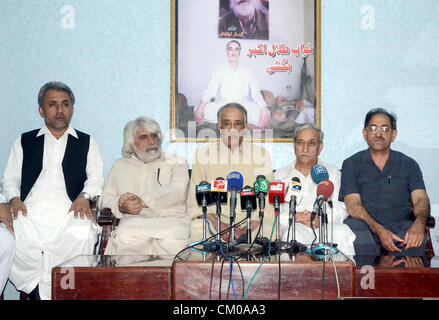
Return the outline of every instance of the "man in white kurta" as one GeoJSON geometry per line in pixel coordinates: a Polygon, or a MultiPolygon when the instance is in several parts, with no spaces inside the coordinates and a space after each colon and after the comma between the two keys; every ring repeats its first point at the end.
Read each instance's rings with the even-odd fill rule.
{"type": "Polygon", "coordinates": [[[128,123],[124,131],[124,157],[115,162],[108,176],[99,204],[101,208],[110,208],[114,216],[120,220],[118,225],[112,233],[107,245],[105,255],[174,255],[188,245],[190,236],[190,221],[187,211],[186,203],[189,178],[187,161],[183,158],[161,151],[161,144],[162,138],[159,126],[153,119],[142,117],[128,123]]]}
{"type": "MultiPolygon", "coordinates": [[[[235,171],[241,173],[244,179],[244,184],[252,187],[258,175],[265,175],[267,180],[272,180],[273,174],[270,154],[263,148],[243,140],[243,135],[247,129],[246,116],[234,103],[222,108],[218,130],[222,133],[220,142],[211,144],[197,150],[193,160],[191,180],[189,189],[188,206],[192,221],[191,230],[191,242],[202,241],[203,229],[202,209],[197,204],[195,189],[198,184],[203,181],[210,183],[219,177],[226,179],[230,172],[235,171]]],[[[264,236],[269,237],[274,219],[274,211],[267,198],[267,203],[264,216],[263,225],[264,236]]],[[[221,204],[221,231],[230,227],[230,194],[228,194],[228,204],[221,204]]],[[[207,218],[214,233],[217,229],[216,205],[207,207],[207,218]]],[[[238,194],[237,198],[235,222],[239,222],[246,217],[246,212],[241,211],[240,198],[238,194]]],[[[257,212],[252,213],[252,235],[256,235],[259,224],[259,217],[257,212]]],[[[246,229],[245,224],[240,227],[235,228],[235,238],[244,233],[246,229]]],[[[223,240],[229,238],[224,235],[223,240]]],[[[274,232],[273,239],[277,236],[274,232]]],[[[211,236],[208,232],[207,238],[211,236]]]]}
{"type": "Polygon", "coordinates": [[[69,126],[73,112],[74,96],[70,89],[62,83],[51,82],[41,88],[39,98],[39,111],[46,124],[43,128],[25,133],[16,140],[9,157],[3,180],[3,190],[14,216],[14,228],[16,240],[16,251],[10,275],[10,279],[17,289],[42,299],[51,299],[51,269],[77,255],[93,254],[99,228],[93,221],[89,199],[100,194],[103,184],[103,164],[99,149],[93,138],[69,126]],[[35,155],[27,150],[34,145],[36,140],[41,146],[41,154],[35,155]],[[36,180],[29,185],[27,176],[35,171],[36,180]],[[86,171],[71,172],[70,168],[79,165],[86,171]],[[85,181],[76,182],[77,175],[84,175],[85,181]],[[36,163],[41,163],[40,172],[31,165],[36,163]],[[72,148],[74,144],[81,149],[72,148]],[[86,159],[84,164],[81,159],[86,159]],[[26,186],[29,190],[25,191],[26,186]]]}
{"type": "Polygon", "coordinates": [[[247,111],[249,125],[264,128],[268,124],[269,118],[269,112],[265,101],[261,93],[258,80],[254,74],[247,68],[239,63],[239,58],[241,50],[241,46],[236,40],[232,40],[226,46],[228,61],[216,67],[212,75],[207,88],[203,92],[200,104],[195,108],[195,119],[199,125],[205,122],[215,124],[217,121],[217,113],[220,108],[228,103],[232,102],[241,104],[247,111]],[[210,102],[213,97],[214,101],[210,102]]]}
{"type": "Polygon", "coordinates": [[[11,267],[13,259],[15,248],[15,242],[13,230],[12,219],[11,213],[8,207],[5,199],[1,193],[0,195],[0,295],[3,290],[7,281],[11,267]]]}
{"type": "MultiPolygon", "coordinates": [[[[334,185],[334,191],[332,195],[333,209],[328,206],[326,210],[328,217],[328,240],[337,243],[337,248],[346,255],[353,256],[355,253],[353,243],[355,236],[352,231],[343,224],[344,219],[348,216],[345,206],[343,202],[338,201],[338,196],[340,185],[341,174],[339,169],[331,165],[322,162],[318,157],[323,146],[323,133],[319,136],[320,129],[313,127],[313,125],[304,125],[297,128],[295,134],[295,149],[296,159],[290,165],[275,172],[275,178],[283,181],[287,187],[295,176],[299,178],[302,187],[301,192],[297,197],[296,216],[296,240],[305,245],[310,246],[315,240],[315,244],[320,243],[318,226],[314,225],[315,235],[311,228],[310,221],[310,217],[316,197],[317,184],[313,180],[310,172],[312,167],[317,164],[324,166],[328,172],[329,179],[334,185]]],[[[281,206],[280,221],[281,233],[283,242],[287,240],[289,225],[289,197],[281,206]]],[[[288,240],[292,240],[292,227],[291,227],[288,240]]]]}

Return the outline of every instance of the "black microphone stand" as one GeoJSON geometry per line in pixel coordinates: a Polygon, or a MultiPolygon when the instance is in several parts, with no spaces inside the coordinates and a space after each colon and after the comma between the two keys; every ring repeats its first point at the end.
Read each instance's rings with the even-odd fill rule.
{"type": "Polygon", "coordinates": [[[206,228],[207,210],[207,202],[205,198],[203,196],[202,204],[203,222],[203,235],[202,240],[203,244],[205,242],[207,238],[206,237],[207,231],[206,233],[206,228]]]}
{"type": "Polygon", "coordinates": [[[234,197],[234,202],[232,201],[230,201],[230,229],[231,227],[230,234],[230,241],[234,241],[235,235],[234,224],[236,213],[236,194],[236,190],[232,190],[232,197],[234,197]],[[234,205],[235,207],[232,206],[234,205]]]}
{"type": "Polygon", "coordinates": [[[259,210],[260,228],[260,233],[256,235],[262,238],[263,234],[263,224],[265,205],[265,195],[264,195],[261,193],[260,192],[258,196],[259,202],[259,210]]]}
{"type": "Polygon", "coordinates": [[[247,244],[250,245],[251,245],[252,241],[251,240],[251,221],[252,205],[250,201],[247,201],[246,205],[247,221],[247,244]]]}
{"type": "Polygon", "coordinates": [[[296,240],[296,220],[295,222],[296,214],[296,197],[292,197],[289,204],[290,210],[289,226],[290,230],[292,227],[292,238],[291,242],[288,242],[290,240],[287,238],[287,248],[289,252],[300,253],[298,252],[306,251],[307,247],[296,240]]]}
{"type": "Polygon", "coordinates": [[[221,198],[219,195],[216,202],[217,226],[217,237],[218,243],[221,243],[221,198]]]}

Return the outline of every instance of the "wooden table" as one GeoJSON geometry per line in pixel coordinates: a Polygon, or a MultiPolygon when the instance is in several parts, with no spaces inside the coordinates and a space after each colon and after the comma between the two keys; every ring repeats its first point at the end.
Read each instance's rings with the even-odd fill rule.
{"type": "Polygon", "coordinates": [[[171,265],[172,259],[162,259],[162,257],[146,257],[128,256],[124,257],[100,256],[80,256],[52,270],[52,299],[57,300],[165,300],[171,299],[171,265]]]}
{"type": "Polygon", "coordinates": [[[439,298],[439,264],[434,267],[431,266],[432,257],[410,257],[400,258],[389,256],[382,256],[373,268],[367,265],[355,268],[355,286],[354,297],[361,298],[439,298]]]}
{"type": "Polygon", "coordinates": [[[351,261],[323,262],[306,255],[297,256],[272,256],[261,266],[262,259],[241,259],[232,263],[232,277],[235,290],[229,285],[230,273],[230,261],[221,262],[216,256],[192,256],[185,260],[172,262],[172,257],[100,256],[80,256],[52,270],[52,299],[95,299],[166,300],[173,299],[184,300],[235,299],[235,292],[238,299],[255,300],[319,299],[358,298],[439,298],[439,263],[431,265],[432,258],[407,258],[404,264],[397,265],[398,261],[383,257],[373,265],[358,266],[351,261]],[[280,287],[279,291],[279,263],[281,268],[280,287]],[[324,267],[324,282],[321,281],[324,267]]]}
{"type": "MultiPolygon", "coordinates": [[[[322,282],[323,268],[323,262],[314,259],[306,255],[297,256],[294,262],[289,259],[284,259],[273,256],[261,265],[262,259],[258,261],[248,261],[232,262],[232,278],[236,295],[240,301],[244,296],[246,300],[308,299],[336,299],[340,296],[352,296],[354,288],[353,275],[354,263],[346,261],[342,262],[335,262],[335,268],[333,262],[326,262],[324,269],[324,282],[322,282]],[[337,277],[339,285],[337,287],[337,277]],[[324,289],[322,294],[322,285],[324,289]]],[[[211,259],[205,262],[197,261],[178,261],[173,264],[172,273],[172,299],[181,300],[204,300],[208,299],[223,300],[227,299],[234,300],[235,296],[231,284],[229,289],[230,269],[230,262],[215,261],[211,259]]]]}

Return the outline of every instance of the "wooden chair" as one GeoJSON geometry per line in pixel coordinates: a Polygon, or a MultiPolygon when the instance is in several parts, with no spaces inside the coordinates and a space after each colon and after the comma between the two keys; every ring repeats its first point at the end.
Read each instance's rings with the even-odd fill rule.
{"type": "Polygon", "coordinates": [[[111,209],[107,208],[103,208],[102,210],[98,210],[98,212],[97,221],[98,225],[102,227],[102,231],[101,236],[99,247],[96,254],[100,255],[104,255],[107,244],[112,231],[113,231],[118,224],[120,220],[113,216],[111,209]]]}

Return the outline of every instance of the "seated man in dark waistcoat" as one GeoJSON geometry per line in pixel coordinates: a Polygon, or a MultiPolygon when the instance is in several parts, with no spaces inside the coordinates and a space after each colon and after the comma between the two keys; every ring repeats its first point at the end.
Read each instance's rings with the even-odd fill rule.
{"type": "Polygon", "coordinates": [[[49,82],[41,88],[38,97],[39,113],[45,122],[45,126],[22,134],[14,143],[8,161],[3,180],[3,192],[8,201],[13,217],[13,224],[16,240],[16,250],[9,278],[17,289],[28,294],[31,299],[51,299],[51,269],[77,255],[92,254],[96,243],[99,228],[92,220],[92,214],[89,200],[101,192],[104,180],[102,158],[95,140],[86,134],[74,129],[69,125],[73,114],[75,99],[74,94],[68,86],[60,82],[49,82]]]}

